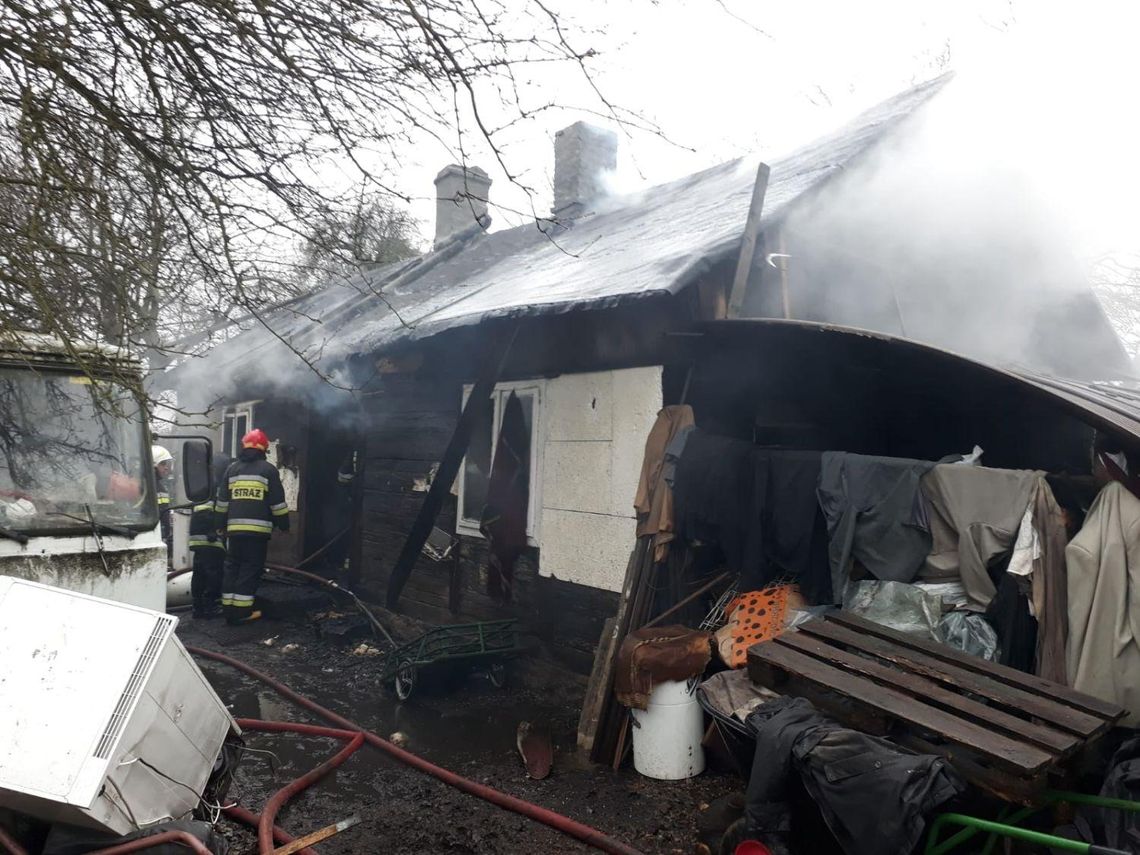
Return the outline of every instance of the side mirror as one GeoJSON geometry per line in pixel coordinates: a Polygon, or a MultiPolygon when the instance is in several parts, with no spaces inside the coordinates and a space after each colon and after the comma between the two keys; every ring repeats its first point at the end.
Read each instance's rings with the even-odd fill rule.
{"type": "Polygon", "coordinates": [[[189,503],[194,504],[205,502],[213,495],[212,460],[212,444],[209,439],[197,437],[184,440],[182,444],[181,464],[185,497],[189,503]]]}

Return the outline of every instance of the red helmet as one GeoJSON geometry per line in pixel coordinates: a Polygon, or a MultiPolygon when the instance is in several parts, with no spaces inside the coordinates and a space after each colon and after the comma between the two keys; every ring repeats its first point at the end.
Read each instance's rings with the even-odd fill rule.
{"type": "Polygon", "coordinates": [[[253,429],[244,435],[242,439],[242,448],[255,448],[263,451],[267,451],[269,446],[269,440],[266,434],[260,429],[253,429]]]}

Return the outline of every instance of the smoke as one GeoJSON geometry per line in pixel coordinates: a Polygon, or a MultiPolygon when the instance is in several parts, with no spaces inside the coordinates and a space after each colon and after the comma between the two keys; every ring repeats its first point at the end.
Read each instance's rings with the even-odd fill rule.
{"type": "Polygon", "coordinates": [[[1129,371],[1125,355],[1090,287],[1091,263],[1106,253],[1123,252],[1140,245],[1136,192],[1140,187],[1140,169],[1130,152],[1136,143],[1135,121],[1123,93],[1136,77],[1134,54],[1124,46],[1131,28],[1093,15],[1078,22],[1041,16],[1024,21],[1000,43],[1001,50],[964,60],[954,79],[880,148],[786,220],[784,235],[791,314],[899,334],[976,357],[1053,374],[1089,378],[1115,377],[1129,371]]]}
{"type": "Polygon", "coordinates": [[[322,348],[306,348],[303,353],[296,352],[280,342],[271,340],[265,331],[256,326],[237,333],[238,340],[222,346],[209,358],[185,356],[169,375],[159,374],[150,376],[151,397],[157,404],[156,419],[190,429],[213,428],[223,407],[244,401],[274,401],[303,406],[309,413],[319,416],[330,427],[349,429],[357,424],[362,399],[361,378],[355,375],[351,366],[340,364],[330,366],[322,361],[322,348]]]}

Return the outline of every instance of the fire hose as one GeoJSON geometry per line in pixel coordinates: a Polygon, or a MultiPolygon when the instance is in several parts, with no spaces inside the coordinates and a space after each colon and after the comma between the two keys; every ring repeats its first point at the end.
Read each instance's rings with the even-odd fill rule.
{"type": "MultiPolygon", "coordinates": [[[[357,595],[347,588],[333,580],[293,567],[275,564],[266,564],[267,569],[271,571],[296,576],[318,584],[344,594],[350,598],[376,631],[378,631],[392,647],[399,646],[383,625],[357,595]]],[[[191,572],[193,568],[184,568],[167,574],[167,582],[191,572]]],[[[318,551],[301,563],[310,560],[317,555],[318,551]]]]}
{"type": "Polygon", "coordinates": [[[257,826],[260,855],[271,855],[274,849],[274,821],[278,812],[289,799],[318,781],[344,762],[364,744],[364,734],[357,730],[341,730],[325,727],[287,722],[265,721],[249,719],[239,719],[237,724],[245,730],[282,733],[293,733],[303,735],[327,737],[346,741],[347,745],[341,751],[312,770],[288,784],[272,796],[263,809],[257,826]]]}
{"type": "Polygon", "coordinates": [[[281,695],[321,718],[358,735],[370,745],[402,763],[431,776],[452,787],[545,825],[601,851],[617,855],[643,855],[639,851],[606,835],[600,831],[556,812],[468,779],[396,746],[374,733],[363,729],[359,725],[303,696],[272,677],[238,660],[224,654],[196,647],[187,647],[189,651],[197,656],[228,665],[265,684],[281,695]]]}

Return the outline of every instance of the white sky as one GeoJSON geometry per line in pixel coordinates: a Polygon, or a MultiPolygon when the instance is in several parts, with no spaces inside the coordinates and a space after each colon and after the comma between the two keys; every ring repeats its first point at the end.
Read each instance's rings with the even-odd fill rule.
{"type": "MultiPolygon", "coordinates": [[[[1020,159],[1062,207],[1077,209],[1098,243],[1130,242],[1140,223],[1132,202],[1140,185],[1140,169],[1131,163],[1137,142],[1133,86],[1140,77],[1140,58],[1133,43],[1140,17],[1140,4],[1043,2],[1039,0],[894,0],[779,2],[761,0],[566,0],[552,5],[576,31],[573,43],[599,51],[593,68],[607,98],[656,122],[669,141],[635,130],[622,133],[616,188],[625,191],[669,180],[744,154],[757,153],[769,160],[834,128],[866,107],[946,69],[957,70],[966,101],[977,108],[960,123],[975,157],[979,138],[994,133],[996,156],[1020,159]],[[1106,240],[1107,229],[1123,234],[1106,240]]],[[[569,108],[544,114],[503,134],[508,162],[537,192],[532,196],[510,183],[487,152],[471,145],[467,160],[491,172],[494,228],[523,223],[532,209],[543,215],[549,210],[554,131],[582,118],[598,122],[572,105],[598,106],[574,69],[540,70],[532,75],[535,97],[554,99],[569,108]]],[[[410,152],[396,170],[396,186],[414,199],[413,210],[427,239],[434,228],[433,176],[456,154],[427,141],[410,152]]]]}

